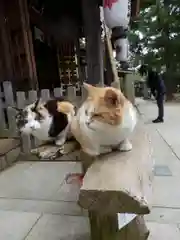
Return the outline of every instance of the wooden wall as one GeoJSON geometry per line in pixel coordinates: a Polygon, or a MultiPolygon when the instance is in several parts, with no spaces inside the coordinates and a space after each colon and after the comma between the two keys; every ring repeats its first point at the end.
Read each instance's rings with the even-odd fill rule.
{"type": "Polygon", "coordinates": [[[1,75],[1,81],[9,80],[12,81],[14,87],[19,90],[24,89],[34,89],[37,87],[37,83],[36,68],[32,43],[32,38],[30,28],[28,12],[25,0],[1,0],[0,12],[1,32],[0,38],[2,53],[1,57],[1,61],[5,67],[4,68],[4,72],[2,77],[1,75]]]}

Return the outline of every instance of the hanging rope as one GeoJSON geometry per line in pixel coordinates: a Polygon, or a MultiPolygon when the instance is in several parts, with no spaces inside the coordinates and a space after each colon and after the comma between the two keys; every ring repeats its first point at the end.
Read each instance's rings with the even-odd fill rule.
{"type": "Polygon", "coordinates": [[[112,83],[111,86],[116,88],[120,89],[120,81],[118,76],[118,72],[116,66],[113,55],[113,51],[112,46],[110,39],[110,32],[106,25],[105,26],[105,22],[103,20],[102,24],[104,32],[105,38],[104,37],[105,41],[106,46],[107,45],[110,61],[113,75],[113,79],[114,78],[112,83]]]}

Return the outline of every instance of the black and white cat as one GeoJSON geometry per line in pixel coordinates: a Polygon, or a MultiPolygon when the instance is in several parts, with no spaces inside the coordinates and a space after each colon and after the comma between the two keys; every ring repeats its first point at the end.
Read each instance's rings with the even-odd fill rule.
{"type": "MultiPolygon", "coordinates": [[[[35,102],[27,106],[23,109],[16,109],[17,111],[16,120],[17,126],[19,130],[22,134],[26,134],[31,135],[44,142],[56,142],[52,147],[45,150],[39,153],[39,158],[54,158],[59,150],[63,155],[63,149],[65,141],[71,136],[70,129],[70,125],[75,114],[75,107],[71,102],[66,101],[62,98],[56,98],[58,99],[53,99],[43,102],[39,99],[35,102]]],[[[38,155],[38,149],[39,148],[31,150],[33,151],[31,152],[38,155]]]]}

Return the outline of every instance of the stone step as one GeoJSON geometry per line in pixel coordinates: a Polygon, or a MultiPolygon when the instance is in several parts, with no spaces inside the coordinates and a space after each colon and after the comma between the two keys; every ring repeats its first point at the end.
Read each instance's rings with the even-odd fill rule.
{"type": "Polygon", "coordinates": [[[18,139],[8,138],[1,138],[0,141],[0,172],[8,167],[9,167],[18,160],[18,157],[20,153],[20,141],[18,139]]]}

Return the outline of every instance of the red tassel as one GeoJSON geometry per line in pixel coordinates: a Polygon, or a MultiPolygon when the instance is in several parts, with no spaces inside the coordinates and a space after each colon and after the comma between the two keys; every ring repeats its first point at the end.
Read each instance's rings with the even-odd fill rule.
{"type": "Polygon", "coordinates": [[[104,8],[109,7],[107,8],[111,9],[113,4],[117,2],[119,0],[104,0],[104,8]]]}
{"type": "Polygon", "coordinates": [[[78,173],[71,173],[67,175],[66,178],[66,183],[69,184],[73,184],[71,183],[76,182],[80,184],[80,187],[83,183],[84,174],[78,173]]]}

